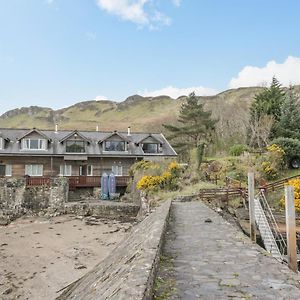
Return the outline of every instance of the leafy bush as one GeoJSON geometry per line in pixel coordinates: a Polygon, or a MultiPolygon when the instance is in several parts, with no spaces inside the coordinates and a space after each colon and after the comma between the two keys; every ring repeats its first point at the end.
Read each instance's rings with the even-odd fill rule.
{"type": "Polygon", "coordinates": [[[274,179],[278,177],[278,172],[283,168],[284,164],[284,159],[283,159],[285,154],[284,150],[276,144],[271,144],[273,145],[268,146],[266,156],[265,154],[264,159],[261,164],[262,171],[265,175],[267,179],[274,179]]]}
{"type": "Polygon", "coordinates": [[[231,146],[229,150],[229,154],[232,156],[240,156],[244,151],[248,150],[248,147],[246,145],[242,144],[237,144],[232,146],[231,146]]]}
{"type": "Polygon", "coordinates": [[[284,159],[285,157],[286,162],[290,162],[291,159],[295,157],[300,157],[300,141],[296,139],[280,137],[272,141],[272,143],[277,145],[284,150],[285,154],[284,159]]]}
{"type": "MultiPolygon", "coordinates": [[[[295,204],[295,209],[299,214],[300,212],[300,179],[293,179],[288,181],[287,185],[293,186],[294,188],[295,204]]],[[[285,200],[283,197],[280,201],[280,205],[284,207],[285,205],[285,200]]]]}
{"type": "MultiPolygon", "coordinates": [[[[181,169],[179,165],[176,161],[172,161],[167,167],[167,169],[162,171],[161,174],[157,175],[145,175],[139,180],[137,184],[137,188],[140,190],[157,190],[161,188],[166,188],[171,190],[176,188],[177,186],[177,180],[180,174],[181,169]]],[[[153,165],[152,169],[155,169],[155,163],[152,163],[153,165]]]]}

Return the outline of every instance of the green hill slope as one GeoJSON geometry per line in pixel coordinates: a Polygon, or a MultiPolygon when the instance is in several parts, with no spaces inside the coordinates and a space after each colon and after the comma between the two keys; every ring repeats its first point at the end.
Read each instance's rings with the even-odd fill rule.
{"type": "MultiPolygon", "coordinates": [[[[0,116],[0,127],[5,128],[30,128],[34,127],[42,129],[53,129],[57,122],[60,129],[75,129],[94,130],[98,124],[100,130],[126,130],[127,126],[131,126],[134,131],[162,131],[162,123],[171,123],[176,121],[180,106],[186,97],[181,97],[175,100],[167,96],[151,97],[143,97],[136,95],[128,98],[123,102],[119,103],[111,101],[89,101],[81,102],[66,108],[58,110],[53,110],[49,108],[33,106],[16,109],[7,112],[0,116]]],[[[213,111],[213,115],[217,118],[227,120],[231,118],[233,107],[239,111],[246,112],[250,102],[255,94],[261,88],[242,88],[244,89],[229,90],[215,96],[205,97],[200,97],[205,104],[205,108],[213,111]],[[230,115],[226,115],[227,110],[230,115]]]]}

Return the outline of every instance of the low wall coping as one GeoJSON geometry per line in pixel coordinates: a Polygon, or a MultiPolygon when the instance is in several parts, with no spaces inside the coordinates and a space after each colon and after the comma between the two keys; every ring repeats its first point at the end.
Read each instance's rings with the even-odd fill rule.
{"type": "Polygon", "coordinates": [[[114,249],[109,256],[97,265],[89,272],[78,280],[68,286],[62,294],[56,300],[72,299],[81,300],[111,299],[130,300],[152,299],[152,289],[155,275],[159,260],[163,239],[171,204],[171,200],[167,200],[133,229],[129,236],[114,249]]]}

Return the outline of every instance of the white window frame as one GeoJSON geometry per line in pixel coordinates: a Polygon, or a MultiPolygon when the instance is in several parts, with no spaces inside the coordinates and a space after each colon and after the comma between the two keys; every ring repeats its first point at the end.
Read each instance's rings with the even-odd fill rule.
{"type": "Polygon", "coordinates": [[[60,165],[60,171],[59,175],[62,176],[72,176],[72,165],[65,164],[61,164],[63,165],[60,165]]]}
{"type": "Polygon", "coordinates": [[[122,165],[118,165],[116,164],[112,166],[112,173],[116,176],[123,176],[123,167],[122,165]]]}
{"type": "Polygon", "coordinates": [[[12,175],[12,165],[10,164],[1,164],[2,168],[4,165],[4,174],[0,176],[11,177],[12,175]]]}
{"type": "Polygon", "coordinates": [[[3,150],[4,148],[4,140],[1,136],[0,138],[0,150],[3,150]]]}
{"type": "Polygon", "coordinates": [[[86,165],[86,169],[87,167],[86,172],[88,174],[84,175],[83,174],[82,170],[84,166],[81,165],[79,168],[79,176],[89,176],[93,176],[93,165],[86,165]]]}
{"type": "Polygon", "coordinates": [[[5,176],[7,177],[11,177],[12,175],[12,165],[10,164],[6,164],[5,167],[5,176]]]}
{"type": "Polygon", "coordinates": [[[22,140],[22,150],[39,151],[43,150],[47,150],[47,140],[45,139],[37,139],[25,138],[23,139],[22,140]],[[32,141],[38,141],[38,148],[31,148],[31,145],[32,141]]]}
{"type": "Polygon", "coordinates": [[[87,176],[93,176],[93,165],[87,165],[87,176]]]}
{"type": "Polygon", "coordinates": [[[103,151],[106,152],[120,152],[122,153],[127,152],[127,142],[122,140],[108,140],[104,141],[104,147],[103,151]],[[124,150],[106,150],[107,146],[106,147],[106,143],[124,143],[124,150]]]}
{"type": "Polygon", "coordinates": [[[25,167],[25,175],[31,176],[34,177],[39,177],[43,176],[43,165],[41,164],[26,164],[25,167]]]}
{"type": "Polygon", "coordinates": [[[161,153],[160,144],[158,143],[154,143],[155,142],[151,143],[145,143],[141,144],[142,150],[144,154],[157,154],[161,153]],[[143,146],[149,144],[147,145],[152,144],[156,145],[156,152],[145,152],[143,148],[145,147],[143,146]]]}

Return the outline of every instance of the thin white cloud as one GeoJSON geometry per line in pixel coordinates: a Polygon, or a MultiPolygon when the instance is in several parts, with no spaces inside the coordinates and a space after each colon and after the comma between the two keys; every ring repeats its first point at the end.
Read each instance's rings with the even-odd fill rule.
{"type": "Polygon", "coordinates": [[[214,89],[210,88],[200,87],[202,86],[195,87],[179,88],[171,86],[167,86],[167,87],[157,90],[151,91],[145,90],[137,93],[145,97],[152,97],[164,95],[170,96],[172,98],[176,99],[181,96],[185,96],[188,95],[193,92],[198,96],[205,96],[214,95],[218,93],[218,91],[214,89]]]}
{"type": "Polygon", "coordinates": [[[177,6],[178,8],[181,4],[181,0],[172,0],[173,5],[177,6]]]}
{"type": "Polygon", "coordinates": [[[239,73],[237,77],[231,79],[229,86],[230,88],[234,88],[252,86],[260,86],[266,83],[269,84],[274,76],[279,80],[279,82],[285,86],[288,86],[292,84],[300,84],[300,58],[291,56],[290,56],[282,63],[278,63],[275,61],[270,61],[263,67],[247,66],[242,69],[239,73]]]}
{"type": "Polygon", "coordinates": [[[48,4],[50,4],[54,3],[54,0],[46,0],[47,5],[48,4]]]}
{"type": "Polygon", "coordinates": [[[104,100],[108,100],[108,98],[107,97],[102,95],[97,95],[99,96],[96,96],[93,100],[99,101],[104,100]]]}
{"type": "Polygon", "coordinates": [[[141,27],[147,26],[151,29],[156,29],[162,26],[167,26],[171,24],[171,19],[167,16],[161,12],[155,9],[155,1],[151,0],[96,0],[99,7],[103,10],[112,15],[115,15],[119,17],[123,20],[132,22],[136,24],[141,27]]]}

